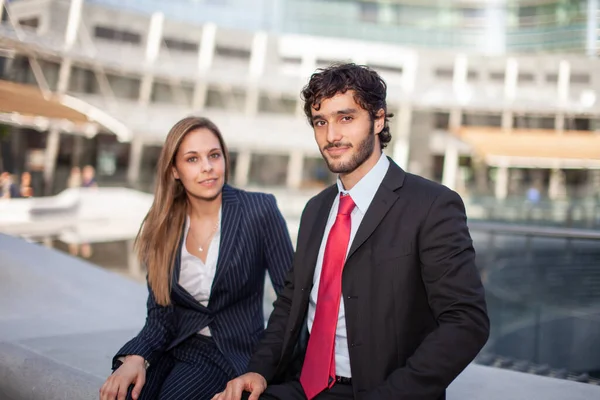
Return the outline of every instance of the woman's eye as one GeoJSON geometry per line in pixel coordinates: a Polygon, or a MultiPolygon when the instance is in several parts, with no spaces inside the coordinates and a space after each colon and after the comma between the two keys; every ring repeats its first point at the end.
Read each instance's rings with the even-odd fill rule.
{"type": "Polygon", "coordinates": [[[197,161],[197,157],[189,157],[191,158],[187,159],[187,162],[195,162],[197,161]]]}

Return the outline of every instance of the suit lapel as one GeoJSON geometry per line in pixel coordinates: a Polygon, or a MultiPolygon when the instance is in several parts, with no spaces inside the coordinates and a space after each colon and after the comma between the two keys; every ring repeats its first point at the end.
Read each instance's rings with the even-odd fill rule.
{"type": "Polygon", "coordinates": [[[304,253],[304,263],[307,267],[302,270],[306,275],[302,276],[301,280],[302,288],[312,287],[312,280],[314,276],[318,255],[331,209],[333,203],[338,192],[337,186],[333,185],[326,190],[316,212],[313,216],[312,220],[309,226],[308,240],[306,244],[306,249],[304,253]]]}
{"type": "Polygon", "coordinates": [[[347,258],[348,260],[352,255],[372,234],[383,219],[390,209],[396,202],[399,198],[399,194],[394,192],[402,186],[406,173],[390,159],[390,165],[386,174],[382,182],[365,214],[350,248],[347,258]]]}
{"type": "Polygon", "coordinates": [[[232,258],[234,251],[235,244],[238,243],[237,237],[240,230],[239,226],[241,215],[241,209],[239,200],[235,189],[225,184],[222,194],[222,211],[221,232],[218,258],[216,271],[212,286],[213,290],[219,282],[225,276],[227,271],[232,267],[232,258]]]}

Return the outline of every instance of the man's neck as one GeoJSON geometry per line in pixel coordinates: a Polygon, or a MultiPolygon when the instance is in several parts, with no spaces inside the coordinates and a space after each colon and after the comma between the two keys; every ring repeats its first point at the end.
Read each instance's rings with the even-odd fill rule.
{"type": "Polygon", "coordinates": [[[345,190],[351,190],[378,162],[382,154],[382,150],[375,150],[368,159],[359,166],[353,171],[349,173],[339,175],[340,179],[345,190]]]}

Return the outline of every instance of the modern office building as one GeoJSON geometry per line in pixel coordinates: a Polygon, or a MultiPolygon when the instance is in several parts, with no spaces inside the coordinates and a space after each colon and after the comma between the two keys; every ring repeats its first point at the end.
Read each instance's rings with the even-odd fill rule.
{"type": "Polygon", "coordinates": [[[204,0],[21,0],[6,2],[0,34],[3,80],[0,84],[0,120],[7,125],[1,149],[6,170],[39,170],[49,193],[62,188],[71,165],[95,164],[100,181],[148,188],[160,147],[170,126],[183,116],[196,113],[210,117],[222,128],[232,153],[234,183],[241,186],[312,188],[331,181],[302,113],[299,91],[316,68],[344,60],[368,65],[379,71],[389,85],[388,107],[395,115],[392,121],[393,141],[386,152],[409,171],[435,179],[461,192],[467,199],[478,196],[524,197],[528,188],[535,187],[550,198],[593,198],[600,187],[600,65],[598,58],[600,17],[598,0],[524,1],[441,1],[204,0]]]}

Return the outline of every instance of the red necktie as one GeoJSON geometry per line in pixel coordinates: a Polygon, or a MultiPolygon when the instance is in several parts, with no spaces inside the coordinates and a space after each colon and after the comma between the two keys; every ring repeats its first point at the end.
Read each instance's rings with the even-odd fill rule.
{"type": "Polygon", "coordinates": [[[342,289],[341,279],[350,237],[351,227],[351,213],[354,208],[355,204],[349,195],[341,195],[337,217],[329,233],[324,254],[317,299],[315,316],[301,373],[300,382],[308,399],[310,400],[327,388],[331,388],[335,382],[335,359],[334,354],[335,336],[339,312],[342,289]]]}

